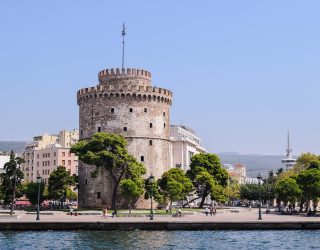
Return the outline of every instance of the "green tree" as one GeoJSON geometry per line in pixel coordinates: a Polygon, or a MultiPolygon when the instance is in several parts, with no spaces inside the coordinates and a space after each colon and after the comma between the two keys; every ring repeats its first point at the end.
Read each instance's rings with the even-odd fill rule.
{"type": "Polygon", "coordinates": [[[191,160],[190,166],[190,170],[187,171],[187,174],[193,183],[196,190],[197,195],[201,198],[200,207],[203,207],[204,202],[206,197],[210,194],[214,185],[219,185],[224,188],[227,184],[227,181],[229,177],[227,171],[223,168],[218,156],[214,154],[205,153],[201,153],[193,156],[191,160]]]}
{"type": "Polygon", "coordinates": [[[132,201],[135,199],[139,198],[143,193],[143,188],[140,187],[137,183],[130,179],[124,179],[120,181],[120,183],[121,195],[127,199],[128,199],[129,203],[128,202],[129,212],[131,214],[132,205],[132,201]]]}
{"type": "MultiPolygon", "coordinates": [[[[38,202],[38,188],[39,183],[29,182],[24,185],[24,193],[29,200],[33,205],[36,205],[38,202]]],[[[44,201],[46,197],[45,198],[44,192],[45,188],[45,184],[42,182],[41,181],[40,186],[40,204],[44,201]]]]}
{"type": "Polygon", "coordinates": [[[307,169],[315,169],[320,170],[320,161],[318,160],[314,160],[310,161],[310,163],[307,169]]]}
{"type": "Polygon", "coordinates": [[[63,166],[58,166],[56,170],[53,171],[50,175],[48,183],[48,194],[49,198],[55,199],[59,199],[66,198],[67,196],[67,192],[70,187],[76,185],[75,180],[73,176],[70,176],[70,172],[65,170],[67,169],[63,166]]]}
{"type": "Polygon", "coordinates": [[[180,200],[187,200],[187,196],[193,191],[193,184],[183,171],[183,170],[177,168],[173,168],[168,171],[164,173],[163,172],[162,178],[158,180],[158,184],[160,188],[160,192],[165,199],[170,201],[170,207],[172,206],[172,202],[180,200]]]}
{"type": "Polygon", "coordinates": [[[291,178],[285,178],[287,179],[283,179],[276,183],[275,190],[277,197],[277,198],[281,200],[285,203],[290,202],[294,207],[295,202],[299,200],[302,192],[297,183],[295,179],[291,178]]]}
{"type": "Polygon", "coordinates": [[[302,195],[305,200],[313,200],[315,205],[316,204],[318,199],[320,196],[320,170],[312,168],[312,169],[303,170],[297,175],[296,180],[299,185],[299,186],[302,191],[302,195]]]}
{"type": "Polygon", "coordinates": [[[318,161],[320,160],[320,156],[315,154],[309,153],[302,153],[298,158],[295,165],[294,164],[293,171],[297,174],[301,172],[301,171],[305,170],[310,167],[311,162],[318,161]]]}
{"type": "Polygon", "coordinates": [[[9,204],[11,201],[11,209],[10,213],[12,216],[13,212],[13,209],[16,195],[21,196],[22,195],[21,190],[22,192],[21,179],[22,181],[24,175],[22,171],[20,170],[20,166],[24,161],[21,157],[16,157],[14,152],[12,151],[10,155],[10,158],[9,162],[5,163],[4,167],[5,173],[0,174],[0,179],[2,180],[1,187],[2,192],[4,197],[4,204],[9,204]]]}
{"type": "Polygon", "coordinates": [[[112,209],[116,209],[116,204],[119,184],[121,180],[127,176],[135,182],[140,178],[136,177],[145,173],[145,167],[135,159],[135,157],[129,154],[126,147],[127,143],[124,137],[120,135],[112,134],[101,132],[97,132],[88,140],[83,140],[72,146],[71,152],[76,154],[81,161],[89,165],[94,165],[98,168],[104,168],[110,174],[112,183],[112,209]]]}

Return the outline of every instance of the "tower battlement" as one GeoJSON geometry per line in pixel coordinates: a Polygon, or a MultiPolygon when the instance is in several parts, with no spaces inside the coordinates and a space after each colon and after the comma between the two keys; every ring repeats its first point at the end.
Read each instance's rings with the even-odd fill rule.
{"type": "Polygon", "coordinates": [[[141,69],[131,68],[126,68],[122,69],[118,68],[112,68],[110,69],[106,69],[99,72],[98,75],[99,83],[102,84],[111,84],[118,83],[120,79],[121,80],[121,84],[133,84],[132,80],[139,80],[139,83],[143,85],[150,86],[151,84],[151,74],[149,71],[141,69]]]}

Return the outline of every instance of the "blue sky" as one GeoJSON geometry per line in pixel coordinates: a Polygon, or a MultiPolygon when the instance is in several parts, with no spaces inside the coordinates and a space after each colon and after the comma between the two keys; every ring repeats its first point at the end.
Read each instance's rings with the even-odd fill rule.
{"type": "Polygon", "coordinates": [[[121,66],[121,35],[122,21],[126,21],[127,31],[126,66],[149,69],[152,73],[154,85],[164,87],[173,91],[172,122],[184,124],[194,129],[203,140],[203,144],[212,152],[235,151],[241,153],[284,154],[287,130],[290,129],[294,154],[308,151],[320,153],[319,115],[320,39],[320,1],[245,1],[101,1],[95,0],[43,1],[29,0],[25,1],[0,1],[0,103],[1,107],[0,140],[31,140],[33,136],[46,131],[53,133],[65,128],[70,129],[78,127],[78,108],[76,102],[76,91],[80,88],[97,85],[97,74],[101,69],[121,66]]]}

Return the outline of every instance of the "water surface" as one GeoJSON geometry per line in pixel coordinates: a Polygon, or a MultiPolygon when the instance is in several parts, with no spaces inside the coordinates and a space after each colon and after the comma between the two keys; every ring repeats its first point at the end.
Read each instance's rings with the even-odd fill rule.
{"type": "Polygon", "coordinates": [[[254,231],[143,231],[138,230],[134,231],[56,231],[38,232],[28,231],[22,232],[0,231],[0,249],[100,249],[320,249],[320,231],[254,231]]]}

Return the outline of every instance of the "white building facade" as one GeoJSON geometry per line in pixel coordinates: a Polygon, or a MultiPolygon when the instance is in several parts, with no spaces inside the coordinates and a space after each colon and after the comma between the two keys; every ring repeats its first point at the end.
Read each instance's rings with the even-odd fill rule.
{"type": "Polygon", "coordinates": [[[183,169],[181,170],[188,171],[192,156],[199,153],[205,153],[207,152],[205,148],[201,146],[201,139],[197,136],[193,130],[185,126],[181,125],[170,125],[170,137],[171,141],[170,152],[170,162],[171,168],[177,167],[183,169]]]}

